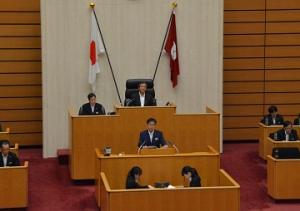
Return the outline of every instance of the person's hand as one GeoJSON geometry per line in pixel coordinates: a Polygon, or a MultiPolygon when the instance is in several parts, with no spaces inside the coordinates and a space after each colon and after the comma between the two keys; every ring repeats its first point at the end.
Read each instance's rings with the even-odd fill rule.
{"type": "Polygon", "coordinates": [[[150,185],[148,185],[149,190],[150,189],[154,189],[154,187],[150,185]]]}
{"type": "Polygon", "coordinates": [[[163,148],[168,148],[168,145],[164,145],[164,146],[161,147],[163,148]]]}

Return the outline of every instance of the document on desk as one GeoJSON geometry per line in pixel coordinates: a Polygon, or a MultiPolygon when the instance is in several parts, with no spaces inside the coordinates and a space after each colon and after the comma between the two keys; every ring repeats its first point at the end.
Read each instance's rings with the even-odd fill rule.
{"type": "Polygon", "coordinates": [[[170,185],[166,188],[169,189],[175,189],[177,187],[170,185]]]}

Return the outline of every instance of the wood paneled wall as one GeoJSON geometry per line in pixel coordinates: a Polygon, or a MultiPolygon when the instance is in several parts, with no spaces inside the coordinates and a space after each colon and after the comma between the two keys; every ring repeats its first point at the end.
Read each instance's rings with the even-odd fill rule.
{"type": "Polygon", "coordinates": [[[267,111],[268,106],[272,104],[277,105],[281,114],[287,119],[292,120],[300,111],[300,1],[292,0],[224,0],[224,108],[224,140],[249,140],[258,139],[258,122],[267,111]]]}
{"type": "Polygon", "coordinates": [[[9,127],[11,132],[11,141],[19,143],[22,145],[38,145],[42,144],[42,117],[41,60],[40,13],[40,0],[1,0],[0,3],[0,121],[4,127],[9,127]]]}

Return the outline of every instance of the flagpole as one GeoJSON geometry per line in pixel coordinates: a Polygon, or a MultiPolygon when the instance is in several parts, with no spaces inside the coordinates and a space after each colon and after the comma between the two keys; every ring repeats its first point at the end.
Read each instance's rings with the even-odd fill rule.
{"type": "Polygon", "coordinates": [[[121,100],[119,89],[116,81],[115,76],[111,63],[110,59],[106,46],[103,36],[99,23],[96,13],[94,9],[95,5],[96,4],[92,2],[91,4],[90,2],[90,6],[93,11],[96,21],[97,25],[102,41],[103,45],[107,58],[110,69],[113,79],[114,83],[117,93],[121,106],[122,104],[122,98],[121,100]]]}
{"type": "Polygon", "coordinates": [[[155,71],[152,79],[154,83],[154,81],[158,70],[158,68],[162,54],[164,47],[167,36],[170,26],[172,20],[173,14],[174,11],[177,6],[177,4],[178,3],[174,2],[172,4],[172,9],[171,13],[167,27],[164,37],[160,52],[156,65],[155,71]]]}

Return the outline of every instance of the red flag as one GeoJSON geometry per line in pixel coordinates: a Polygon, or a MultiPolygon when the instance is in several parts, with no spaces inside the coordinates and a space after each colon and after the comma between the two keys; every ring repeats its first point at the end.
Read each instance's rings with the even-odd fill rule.
{"type": "Polygon", "coordinates": [[[180,73],[179,68],[178,50],[177,45],[176,23],[175,13],[174,11],[172,14],[171,21],[168,33],[168,36],[165,45],[164,49],[168,54],[170,58],[170,64],[171,80],[174,88],[177,84],[177,78],[180,73]]]}

